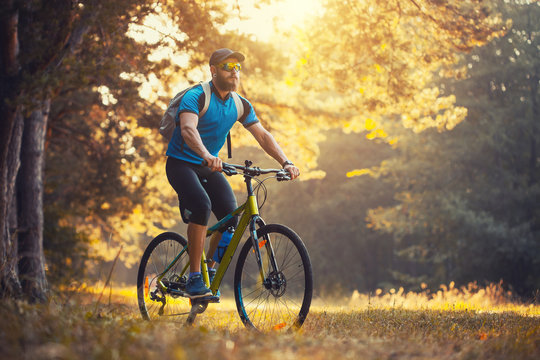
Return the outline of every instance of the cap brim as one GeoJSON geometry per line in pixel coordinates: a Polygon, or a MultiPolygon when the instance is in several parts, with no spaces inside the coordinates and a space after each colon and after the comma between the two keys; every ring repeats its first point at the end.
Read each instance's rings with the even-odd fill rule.
{"type": "Polygon", "coordinates": [[[238,52],[233,52],[232,54],[221,60],[224,60],[231,57],[236,59],[240,62],[243,62],[245,60],[245,56],[242,54],[238,52]]]}
{"type": "Polygon", "coordinates": [[[212,59],[211,60],[210,65],[216,65],[229,58],[234,58],[238,60],[239,62],[243,62],[245,60],[245,56],[242,54],[238,52],[232,52],[230,53],[220,55],[222,56],[217,56],[212,59]]]}

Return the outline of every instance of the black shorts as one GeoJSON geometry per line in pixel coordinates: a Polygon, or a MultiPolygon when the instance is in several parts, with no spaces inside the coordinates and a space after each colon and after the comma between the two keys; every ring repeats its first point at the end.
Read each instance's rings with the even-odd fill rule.
{"type": "MultiPolygon", "coordinates": [[[[168,157],[166,165],[166,172],[168,180],[178,195],[180,211],[183,220],[186,224],[192,222],[201,225],[207,225],[210,217],[212,211],[218,220],[219,220],[237,208],[237,203],[234,194],[230,185],[221,172],[212,172],[207,166],[192,164],[172,157],[168,157]]],[[[237,219],[235,216],[227,226],[236,226],[237,219]]]]}

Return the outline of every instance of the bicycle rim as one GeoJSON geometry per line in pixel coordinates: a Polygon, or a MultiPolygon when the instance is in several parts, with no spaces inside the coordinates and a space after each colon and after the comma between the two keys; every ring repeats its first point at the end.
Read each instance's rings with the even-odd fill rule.
{"type": "MultiPolygon", "coordinates": [[[[137,280],[137,292],[139,309],[143,318],[147,320],[180,320],[179,317],[189,313],[191,306],[188,298],[170,294],[158,287],[158,276],[162,274],[168,266],[181,251],[187,246],[187,242],[185,238],[178,234],[169,232],[161,234],[152,240],[143,254],[139,268],[137,280]]],[[[172,268],[164,275],[163,280],[167,282],[181,283],[181,277],[183,269],[188,265],[189,258],[186,250],[172,268]]]]}
{"type": "Polygon", "coordinates": [[[313,285],[311,265],[307,251],[300,238],[290,229],[282,225],[272,224],[260,228],[257,233],[262,262],[266,277],[265,282],[261,278],[251,238],[246,242],[239,256],[235,274],[234,286],[237,309],[244,324],[248,327],[263,331],[282,331],[298,329],[302,325],[308,313],[311,302],[313,285]],[[272,255],[277,263],[277,272],[272,265],[272,255]]]}

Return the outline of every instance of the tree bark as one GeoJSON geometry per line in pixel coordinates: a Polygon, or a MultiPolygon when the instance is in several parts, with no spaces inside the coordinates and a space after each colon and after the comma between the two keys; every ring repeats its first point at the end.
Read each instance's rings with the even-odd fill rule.
{"type": "Polygon", "coordinates": [[[43,250],[43,177],[45,154],[44,150],[47,122],[51,102],[47,98],[40,107],[37,107],[25,121],[21,147],[21,165],[17,181],[18,217],[18,225],[20,230],[18,238],[18,263],[19,277],[22,287],[23,293],[27,299],[43,301],[47,296],[47,283],[44,266],[45,262],[43,250]]]}
{"type": "Polygon", "coordinates": [[[16,239],[17,219],[13,212],[16,207],[15,188],[16,178],[20,165],[20,160],[19,156],[21,145],[23,126],[22,116],[18,110],[10,111],[1,106],[0,121],[2,133],[0,168],[1,173],[0,178],[0,297],[19,297],[21,294],[21,286],[18,279],[17,268],[17,244],[16,239]]]}
{"type": "Polygon", "coordinates": [[[17,228],[16,216],[10,216],[11,210],[15,208],[15,183],[20,164],[19,158],[23,127],[23,122],[19,107],[11,102],[17,97],[18,87],[18,76],[20,69],[20,65],[18,57],[19,53],[18,28],[19,14],[12,0],[2,1],[2,12],[0,18],[0,161],[0,297],[17,297],[22,293],[17,273],[17,252],[16,235],[13,230],[17,228]]]}

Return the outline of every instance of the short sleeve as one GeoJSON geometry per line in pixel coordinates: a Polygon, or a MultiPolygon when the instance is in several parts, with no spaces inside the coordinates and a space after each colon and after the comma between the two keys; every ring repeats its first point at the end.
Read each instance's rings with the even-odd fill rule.
{"type": "Polygon", "coordinates": [[[242,116],[238,121],[246,128],[254,124],[259,122],[254,109],[250,102],[245,99],[246,98],[241,97],[241,100],[243,104],[244,110],[244,112],[242,116]]]}
{"type": "Polygon", "coordinates": [[[187,91],[182,98],[179,106],[178,113],[189,112],[194,114],[199,115],[200,109],[201,109],[200,102],[201,95],[204,94],[200,85],[194,88],[187,91]]]}

